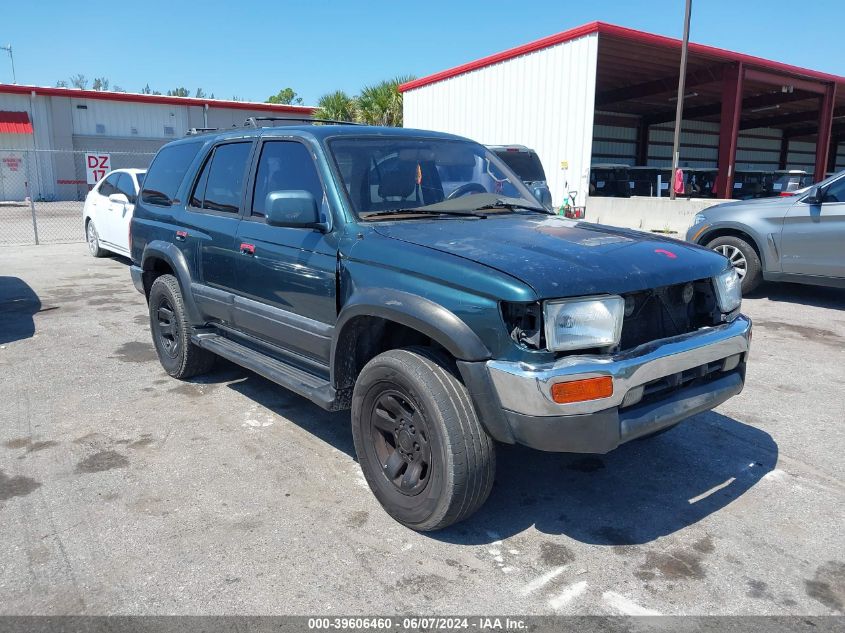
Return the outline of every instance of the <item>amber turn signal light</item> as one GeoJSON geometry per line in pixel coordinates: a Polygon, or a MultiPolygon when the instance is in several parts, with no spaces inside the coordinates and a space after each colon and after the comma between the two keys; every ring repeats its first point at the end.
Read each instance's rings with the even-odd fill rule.
{"type": "Polygon", "coordinates": [[[610,397],[613,393],[613,381],[611,377],[607,376],[557,383],[551,386],[551,394],[553,401],[559,404],[564,404],[587,401],[610,397]]]}

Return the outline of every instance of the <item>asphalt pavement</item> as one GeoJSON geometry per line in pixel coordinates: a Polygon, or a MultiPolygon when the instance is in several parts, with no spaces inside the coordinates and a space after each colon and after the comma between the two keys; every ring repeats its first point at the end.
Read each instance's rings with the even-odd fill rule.
{"type": "Polygon", "coordinates": [[[145,302],[130,281],[126,259],[91,259],[82,243],[0,249],[0,614],[612,614],[843,614],[845,599],[845,290],[769,284],[743,305],[756,324],[745,392],[711,412],[699,415],[663,435],[629,444],[603,457],[553,454],[500,446],[496,483],[488,503],[468,521],[441,532],[418,534],[390,520],[370,493],[355,461],[348,412],[328,413],[256,375],[221,361],[214,373],[185,383],[169,378],[161,368],[151,343],[145,302]]]}

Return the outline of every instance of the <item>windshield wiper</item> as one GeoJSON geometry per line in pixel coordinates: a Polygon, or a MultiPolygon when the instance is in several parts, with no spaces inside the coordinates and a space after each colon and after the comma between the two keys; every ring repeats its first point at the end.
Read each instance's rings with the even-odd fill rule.
{"type": "Polygon", "coordinates": [[[475,210],[469,211],[445,210],[428,209],[422,208],[402,208],[379,211],[365,212],[361,213],[362,219],[368,219],[376,217],[383,217],[401,214],[414,215],[451,215],[469,217],[486,218],[484,214],[475,212],[475,210]]]}
{"type": "Polygon", "coordinates": [[[487,210],[506,209],[511,210],[520,209],[538,212],[549,215],[553,213],[550,210],[543,206],[533,205],[529,203],[525,203],[518,201],[518,199],[501,198],[492,202],[475,207],[474,210],[487,210]]]}

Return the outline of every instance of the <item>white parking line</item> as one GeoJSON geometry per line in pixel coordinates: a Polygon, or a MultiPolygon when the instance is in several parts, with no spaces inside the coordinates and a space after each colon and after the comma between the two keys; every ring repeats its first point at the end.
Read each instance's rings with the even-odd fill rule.
{"type": "Polygon", "coordinates": [[[611,591],[603,593],[602,598],[606,603],[624,615],[635,616],[653,616],[662,615],[658,612],[639,605],[622,595],[611,591]]]}
{"type": "Polygon", "coordinates": [[[580,581],[569,586],[555,597],[549,600],[549,606],[556,610],[561,608],[586,591],[587,587],[587,581],[580,581]]]}
{"type": "Polygon", "coordinates": [[[719,484],[695,497],[688,500],[688,504],[693,504],[710,496],[716,492],[720,490],[725,488],[734,482],[737,478],[732,477],[720,484],[719,484]]]}
{"type": "Polygon", "coordinates": [[[568,567],[564,565],[555,568],[529,582],[521,591],[522,595],[527,595],[541,588],[558,576],[568,567]]]}

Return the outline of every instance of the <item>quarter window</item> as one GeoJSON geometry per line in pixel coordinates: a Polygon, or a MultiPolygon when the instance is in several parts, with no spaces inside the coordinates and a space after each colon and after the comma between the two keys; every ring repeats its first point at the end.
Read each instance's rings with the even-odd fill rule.
{"type": "Polygon", "coordinates": [[[144,203],[167,206],[172,204],[188,168],[199,150],[201,143],[182,143],[166,146],[158,152],[144,179],[141,198],[144,203]]]}
{"type": "Polygon", "coordinates": [[[323,188],[311,155],[304,144],[294,141],[268,141],[263,145],[257,171],[252,206],[252,215],[261,217],[265,216],[265,201],[268,194],[275,191],[292,190],[303,190],[312,193],[319,207],[323,200],[323,188]]]}
{"type": "Polygon", "coordinates": [[[239,213],[242,196],[244,179],[251,147],[250,141],[241,143],[229,143],[217,146],[207,161],[197,182],[190,200],[191,206],[209,210],[230,213],[239,213]]]}

